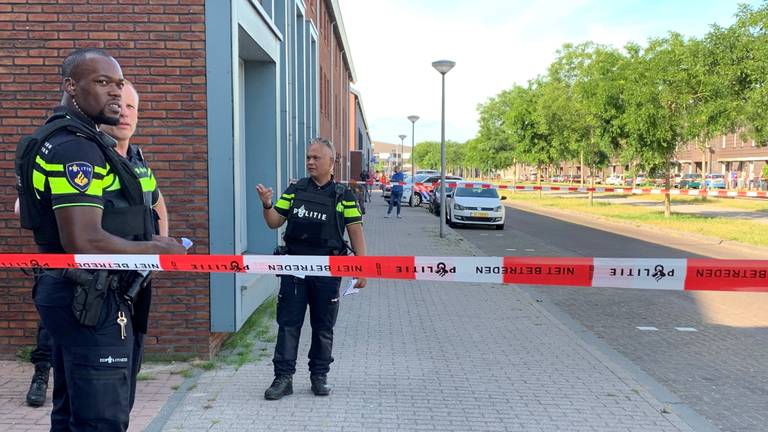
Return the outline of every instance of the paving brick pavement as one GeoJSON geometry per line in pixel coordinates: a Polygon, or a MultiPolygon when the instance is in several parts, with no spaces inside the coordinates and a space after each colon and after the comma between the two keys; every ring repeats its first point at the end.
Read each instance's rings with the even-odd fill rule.
{"type": "MultiPolygon", "coordinates": [[[[155,419],[147,430],[180,431],[481,431],[692,431],[675,413],[675,407],[665,407],[626,371],[583,341],[515,286],[419,281],[369,280],[369,286],[360,293],[342,299],[333,352],[336,359],[328,380],[335,387],[330,397],[316,397],[311,394],[306,363],[309,339],[308,318],[300,350],[300,363],[294,381],[294,394],[279,401],[265,401],[262,394],[272,381],[272,365],[269,358],[235,369],[226,365],[200,374],[195,385],[178,391],[173,409],[155,419]]],[[[437,219],[422,209],[404,208],[404,219],[384,219],[384,202],[377,193],[364,220],[370,255],[477,255],[479,251],[446,226],[447,238],[440,240],[437,235],[437,219]]]]}
{"type": "MultiPolygon", "coordinates": [[[[41,432],[50,430],[52,378],[49,385],[47,402],[41,407],[37,408],[27,407],[25,400],[33,369],[30,363],[15,361],[0,361],[0,420],[0,431],[7,432],[41,432]]],[[[137,398],[131,417],[129,432],[136,432],[144,430],[165,404],[169,396],[174,393],[174,388],[183,382],[183,378],[176,374],[171,373],[173,366],[148,364],[143,367],[143,376],[149,379],[139,381],[137,389],[137,398]]]]}

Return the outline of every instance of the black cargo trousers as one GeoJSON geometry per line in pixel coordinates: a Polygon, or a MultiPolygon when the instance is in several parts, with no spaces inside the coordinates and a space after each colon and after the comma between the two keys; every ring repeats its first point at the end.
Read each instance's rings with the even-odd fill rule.
{"type": "Polygon", "coordinates": [[[140,366],[143,347],[143,334],[134,333],[129,308],[119,300],[117,293],[113,290],[109,290],[96,326],[92,327],[81,325],[72,311],[75,284],[67,279],[49,275],[41,275],[36,282],[34,300],[42,321],[51,336],[54,377],[53,398],[53,408],[51,416],[51,431],[69,431],[73,432],[90,431],[124,431],[128,429],[130,411],[135,397],[136,378],[140,366]],[[127,320],[124,339],[117,320],[119,311],[123,312],[127,320]]]}
{"type": "Polygon", "coordinates": [[[337,318],[339,306],[339,290],[341,277],[309,276],[303,278],[287,275],[281,276],[277,307],[278,334],[273,361],[275,376],[292,375],[296,372],[297,351],[307,306],[309,307],[312,336],[309,354],[309,370],[311,375],[328,374],[332,361],[333,330],[337,318]]]}

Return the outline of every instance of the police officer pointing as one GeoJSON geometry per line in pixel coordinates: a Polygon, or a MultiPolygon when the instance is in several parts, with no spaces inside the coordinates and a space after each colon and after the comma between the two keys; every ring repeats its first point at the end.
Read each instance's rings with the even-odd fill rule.
{"type": "MultiPolygon", "coordinates": [[[[263,215],[268,226],[274,229],[288,222],[284,237],[287,253],[293,255],[346,255],[347,249],[343,234],[345,227],[349,236],[352,252],[359,257],[367,254],[362,225],[362,217],[354,195],[348,188],[335,182],[332,174],[335,152],[333,145],[325,139],[313,139],[307,150],[306,169],[310,176],[289,186],[273,206],[272,200],[273,190],[258,184],[257,189],[264,207],[263,215]]],[[[327,383],[327,377],[332,361],[333,328],[338,314],[340,278],[284,275],[281,279],[277,308],[278,335],[273,359],[275,379],[265,394],[267,400],[276,400],[293,393],[292,377],[295,372],[299,340],[306,309],[309,304],[312,333],[309,361],[311,388],[316,396],[327,396],[331,390],[327,383]]],[[[364,288],[367,282],[365,278],[358,278],[355,288],[364,288]]]]}
{"type": "MultiPolygon", "coordinates": [[[[151,207],[145,203],[142,186],[129,162],[114,150],[115,140],[98,129],[101,124],[118,125],[120,118],[124,81],[120,65],[106,52],[95,49],[76,50],[66,58],[62,66],[64,94],[61,106],[55,108],[53,116],[35,134],[22,140],[17,151],[16,170],[21,210],[21,226],[32,229],[39,251],[45,253],[106,254],[185,254],[185,248],[175,239],[154,235],[157,230],[151,207]]],[[[54,385],[51,431],[124,431],[128,429],[131,393],[136,381],[134,364],[140,357],[140,348],[134,344],[134,308],[140,306],[127,301],[125,293],[138,279],[138,272],[91,270],[45,270],[37,277],[34,299],[44,325],[49,330],[53,344],[54,385]]]]}

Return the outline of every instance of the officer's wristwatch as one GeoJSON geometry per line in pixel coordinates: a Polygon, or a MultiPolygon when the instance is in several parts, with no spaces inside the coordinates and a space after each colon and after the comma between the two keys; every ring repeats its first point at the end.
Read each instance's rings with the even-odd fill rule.
{"type": "Polygon", "coordinates": [[[262,203],[264,209],[267,210],[272,208],[273,207],[273,203],[271,203],[267,206],[262,203]]]}

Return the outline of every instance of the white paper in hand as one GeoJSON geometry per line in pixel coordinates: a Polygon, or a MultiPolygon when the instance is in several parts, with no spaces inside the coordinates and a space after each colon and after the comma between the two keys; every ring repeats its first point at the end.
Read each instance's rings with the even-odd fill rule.
{"type": "Polygon", "coordinates": [[[342,293],[342,297],[345,296],[357,293],[361,290],[359,289],[354,287],[358,280],[354,278],[349,281],[349,283],[343,291],[342,293]]]}

